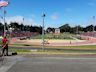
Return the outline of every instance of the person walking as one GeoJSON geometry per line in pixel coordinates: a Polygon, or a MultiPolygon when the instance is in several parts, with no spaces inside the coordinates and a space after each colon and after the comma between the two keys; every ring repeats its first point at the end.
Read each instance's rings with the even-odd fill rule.
{"type": "Polygon", "coordinates": [[[4,36],[2,40],[2,55],[4,55],[8,56],[8,40],[6,36],[4,36]],[[5,52],[6,50],[6,54],[5,52]]]}

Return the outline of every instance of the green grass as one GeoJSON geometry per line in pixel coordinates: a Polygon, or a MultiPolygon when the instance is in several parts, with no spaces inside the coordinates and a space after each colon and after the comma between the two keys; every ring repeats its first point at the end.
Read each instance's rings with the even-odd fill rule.
{"type": "MultiPolygon", "coordinates": [[[[96,45],[86,45],[74,46],[49,46],[45,45],[44,48],[69,48],[73,49],[71,48],[80,49],[84,49],[88,48],[92,49],[96,49],[96,45]]],[[[24,44],[12,44],[10,45],[19,46],[26,46],[24,47],[28,46],[40,48],[42,48],[42,45],[36,45],[24,44]]]]}
{"type": "MultiPolygon", "coordinates": [[[[94,52],[92,51],[88,52],[90,51],[70,51],[58,50],[38,50],[36,51],[34,52],[36,52],[39,53],[37,52],[42,53],[70,53],[68,54],[73,53],[96,53],[94,50],[94,52]]],[[[22,49],[9,49],[9,52],[13,52],[24,53],[28,53],[33,52],[35,51],[33,51],[22,49]]]]}
{"type": "Polygon", "coordinates": [[[80,46],[45,46],[45,48],[76,48],[76,49],[80,48],[85,49],[86,48],[95,49],[96,47],[96,45],[82,45],[80,46]]]}
{"type": "Polygon", "coordinates": [[[39,50],[36,52],[42,52],[55,53],[96,53],[95,51],[78,51],[80,50],[76,51],[70,51],[58,50],[39,50]]]}
{"type": "MultiPolygon", "coordinates": [[[[44,35],[44,39],[69,39],[67,40],[72,39],[70,40],[74,39],[69,36],[72,36],[72,34],[66,33],[62,33],[58,35],[50,34],[46,34],[44,35]]],[[[42,35],[36,35],[38,36],[30,37],[33,39],[42,39],[42,35]]]]}
{"type": "Polygon", "coordinates": [[[32,52],[30,50],[20,49],[9,49],[9,52],[32,52]]]}

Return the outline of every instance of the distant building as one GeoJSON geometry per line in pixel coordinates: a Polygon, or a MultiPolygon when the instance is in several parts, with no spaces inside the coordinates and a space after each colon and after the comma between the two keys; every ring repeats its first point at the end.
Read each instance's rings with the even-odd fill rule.
{"type": "Polygon", "coordinates": [[[60,34],[60,29],[59,28],[55,28],[55,34],[60,34]]]}

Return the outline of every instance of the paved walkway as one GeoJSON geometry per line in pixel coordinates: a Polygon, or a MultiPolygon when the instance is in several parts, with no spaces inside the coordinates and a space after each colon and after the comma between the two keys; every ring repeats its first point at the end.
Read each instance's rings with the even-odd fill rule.
{"type": "Polygon", "coordinates": [[[22,56],[9,56],[7,57],[8,56],[4,57],[4,61],[2,61],[4,62],[0,61],[0,72],[7,72],[9,68],[10,69],[15,63],[16,65],[16,62],[23,60],[22,56]]]}
{"type": "Polygon", "coordinates": [[[55,57],[49,57],[51,56],[47,57],[43,56],[39,57],[41,56],[31,55],[22,55],[24,56],[20,55],[15,56],[5,57],[7,58],[6,63],[2,66],[0,68],[0,72],[96,72],[96,56],[71,56],[55,57]]]}

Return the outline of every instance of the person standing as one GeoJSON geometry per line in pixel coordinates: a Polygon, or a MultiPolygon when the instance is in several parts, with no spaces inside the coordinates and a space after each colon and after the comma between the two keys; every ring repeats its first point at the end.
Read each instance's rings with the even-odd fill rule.
{"type": "Polygon", "coordinates": [[[8,56],[8,40],[6,36],[4,36],[2,40],[2,55],[4,55],[8,56]],[[6,52],[6,53],[5,54],[5,52],[6,52]]]}

